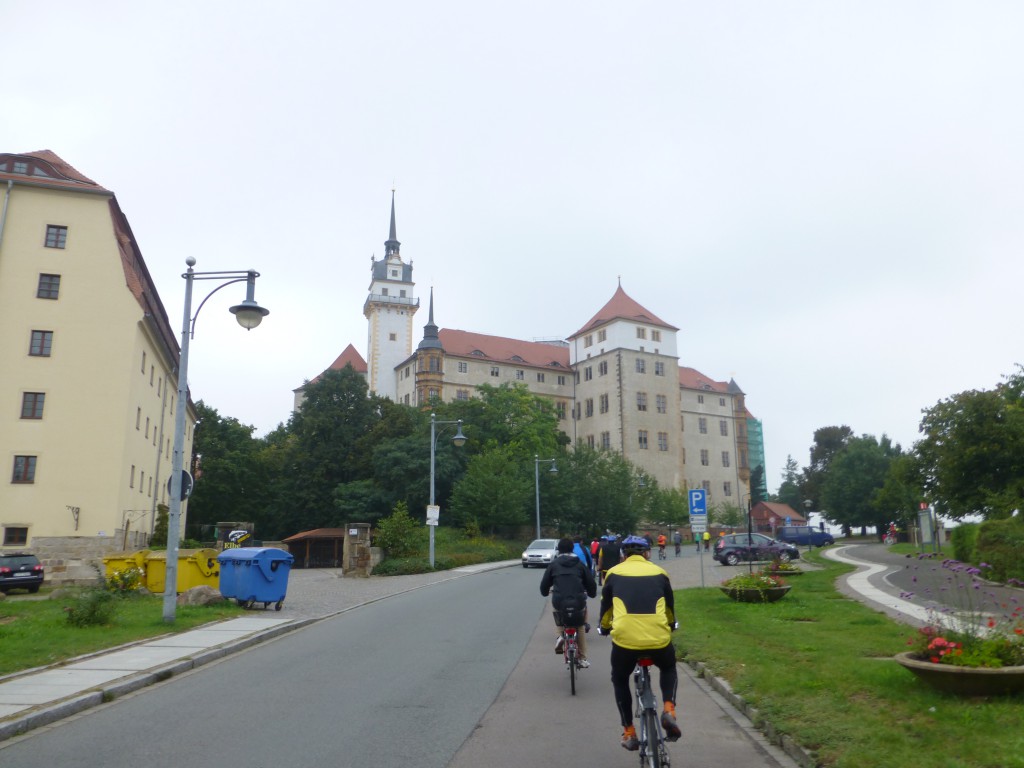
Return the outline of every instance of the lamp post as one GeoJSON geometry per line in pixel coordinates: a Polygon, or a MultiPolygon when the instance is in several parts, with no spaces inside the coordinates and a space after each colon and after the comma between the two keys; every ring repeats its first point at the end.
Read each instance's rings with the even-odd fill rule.
{"type": "Polygon", "coordinates": [[[552,465],[549,471],[552,473],[557,474],[558,471],[555,458],[541,460],[535,453],[535,488],[536,510],[536,534],[535,538],[541,538],[540,509],[539,480],[539,466],[543,463],[549,463],[552,465]]]}
{"type": "Polygon", "coordinates": [[[163,618],[165,622],[174,622],[176,613],[178,545],[182,496],[184,455],[184,440],[188,393],[187,375],[188,371],[189,343],[194,334],[195,321],[204,304],[216,292],[230,284],[245,281],[247,285],[246,298],[242,303],[230,308],[238,323],[247,330],[257,327],[269,312],[254,301],[254,285],[259,273],[253,270],[241,271],[195,272],[193,268],[197,261],[189,256],[186,260],[188,270],[181,276],[186,280],[186,284],[178,375],[177,399],[175,413],[174,446],[170,484],[163,618]],[[193,315],[191,310],[193,284],[194,280],[219,280],[224,281],[205,297],[193,315]]]}
{"type": "MultiPolygon", "coordinates": [[[[749,545],[752,549],[754,545],[752,534],[752,500],[750,494],[746,495],[747,500],[746,505],[747,506],[746,513],[748,525],[748,547],[749,545]]],[[[752,573],[753,553],[748,560],[748,570],[751,575],[752,573]]]]}
{"type": "Polygon", "coordinates": [[[442,421],[437,421],[435,413],[431,413],[430,471],[430,497],[427,523],[429,527],[429,562],[432,570],[435,566],[435,530],[437,523],[437,515],[439,511],[435,505],[435,453],[437,437],[444,432],[444,427],[438,432],[435,426],[457,425],[456,433],[452,438],[452,443],[457,447],[463,446],[467,439],[462,432],[462,420],[442,421]],[[431,512],[435,514],[431,519],[431,512]]]}

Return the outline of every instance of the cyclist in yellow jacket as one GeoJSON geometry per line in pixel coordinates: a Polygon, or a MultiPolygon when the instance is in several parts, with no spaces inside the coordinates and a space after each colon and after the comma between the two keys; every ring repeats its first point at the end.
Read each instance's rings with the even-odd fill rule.
{"type": "Polygon", "coordinates": [[[675,717],[675,701],[678,680],[674,647],[671,642],[671,633],[677,626],[674,614],[674,597],[669,577],[663,569],[650,562],[650,543],[642,537],[629,536],[622,543],[623,561],[609,570],[602,589],[600,634],[612,636],[611,675],[615,698],[623,728],[622,747],[633,752],[640,747],[633,722],[633,705],[629,682],[631,673],[640,657],[649,657],[659,669],[660,687],[664,704],[662,726],[669,741],[677,741],[681,733],[675,717]]]}

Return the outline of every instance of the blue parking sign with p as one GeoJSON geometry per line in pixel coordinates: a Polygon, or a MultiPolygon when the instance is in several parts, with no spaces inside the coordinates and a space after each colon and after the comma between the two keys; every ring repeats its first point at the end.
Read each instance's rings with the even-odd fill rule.
{"type": "Polygon", "coordinates": [[[706,500],[706,492],[702,489],[694,489],[689,491],[689,506],[691,515],[704,515],[707,513],[706,500]]]}

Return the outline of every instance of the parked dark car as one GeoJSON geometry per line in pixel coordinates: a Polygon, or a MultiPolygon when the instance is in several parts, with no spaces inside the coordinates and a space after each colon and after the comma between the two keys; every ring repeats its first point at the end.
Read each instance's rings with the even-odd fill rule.
{"type": "Polygon", "coordinates": [[[23,588],[32,593],[38,592],[44,580],[44,569],[35,555],[27,553],[0,553],[0,591],[6,594],[13,589],[23,588]]]}
{"type": "Polygon", "coordinates": [[[819,547],[835,544],[835,539],[831,533],[809,526],[781,526],[776,531],[776,538],[780,541],[798,545],[807,545],[819,547]]]}
{"type": "Polygon", "coordinates": [[[714,547],[713,558],[725,565],[736,565],[744,561],[767,561],[777,559],[784,563],[799,558],[799,550],[791,544],[778,541],[762,534],[755,533],[749,534],[743,533],[723,536],[719,538],[714,547]]]}

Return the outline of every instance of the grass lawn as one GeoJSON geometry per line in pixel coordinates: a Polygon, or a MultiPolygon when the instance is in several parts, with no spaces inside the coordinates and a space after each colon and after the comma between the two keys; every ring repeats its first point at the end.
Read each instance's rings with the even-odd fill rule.
{"type": "Polygon", "coordinates": [[[169,624],[163,621],[163,596],[133,595],[116,599],[114,615],[109,623],[83,627],[74,626],[68,621],[65,607],[74,604],[74,599],[38,600],[21,599],[13,595],[0,602],[0,676],[64,661],[74,657],[161,635],[188,630],[207,623],[237,617],[245,613],[243,609],[230,602],[215,606],[177,606],[175,623],[169,624]]]}
{"type": "Polygon", "coordinates": [[[676,609],[681,627],[674,640],[681,658],[704,662],[713,673],[729,682],[735,692],[760,710],[766,721],[816,755],[819,765],[834,768],[1024,768],[1024,698],[963,699],[933,692],[890,658],[906,649],[906,640],[916,631],[838,593],[833,585],[838,576],[853,569],[812,553],[808,558],[823,568],[790,580],[793,589],[780,602],[765,604],[736,603],[714,587],[676,591],[676,609]]]}

